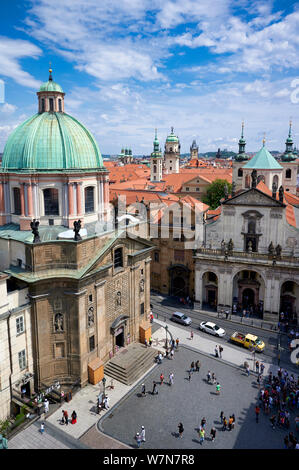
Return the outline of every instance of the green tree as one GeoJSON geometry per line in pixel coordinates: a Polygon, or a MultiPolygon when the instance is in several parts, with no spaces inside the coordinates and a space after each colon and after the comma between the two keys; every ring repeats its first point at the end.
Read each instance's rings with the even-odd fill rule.
{"type": "Polygon", "coordinates": [[[210,185],[207,190],[207,194],[203,198],[203,202],[209,205],[211,209],[215,209],[219,206],[220,202],[221,199],[225,197],[225,186],[227,186],[227,191],[229,195],[231,193],[232,185],[228,182],[226,180],[220,179],[215,179],[210,185]]]}

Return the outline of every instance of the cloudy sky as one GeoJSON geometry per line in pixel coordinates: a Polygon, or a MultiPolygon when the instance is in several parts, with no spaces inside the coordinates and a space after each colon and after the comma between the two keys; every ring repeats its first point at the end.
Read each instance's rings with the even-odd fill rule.
{"type": "Polygon", "coordinates": [[[299,4],[291,1],[200,0],[11,0],[1,2],[0,37],[0,78],[4,83],[4,102],[0,104],[0,153],[4,147],[8,135],[17,125],[37,111],[36,92],[41,83],[48,79],[49,60],[52,62],[53,77],[65,90],[65,111],[76,117],[93,132],[103,153],[119,153],[121,146],[130,146],[135,154],[147,154],[151,153],[155,126],[162,146],[172,125],[180,139],[183,152],[188,151],[192,140],[196,138],[201,152],[223,148],[236,150],[243,118],[248,152],[260,149],[264,131],[269,150],[283,150],[290,117],[293,121],[293,137],[299,147],[299,4]]]}

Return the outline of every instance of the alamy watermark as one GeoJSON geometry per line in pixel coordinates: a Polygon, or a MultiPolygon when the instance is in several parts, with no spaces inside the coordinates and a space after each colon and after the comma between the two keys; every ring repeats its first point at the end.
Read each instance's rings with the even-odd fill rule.
{"type": "Polygon", "coordinates": [[[297,78],[293,80],[292,79],[291,86],[293,88],[295,89],[291,92],[290,98],[292,103],[295,104],[299,103],[299,78],[297,78]]]}

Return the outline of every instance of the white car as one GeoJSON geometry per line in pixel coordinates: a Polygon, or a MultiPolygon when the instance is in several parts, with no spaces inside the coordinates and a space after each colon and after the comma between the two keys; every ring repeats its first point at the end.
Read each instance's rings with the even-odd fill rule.
{"type": "Polygon", "coordinates": [[[217,337],[221,337],[225,336],[226,333],[224,329],[221,328],[214,323],[210,322],[205,322],[205,321],[200,323],[199,329],[206,332],[211,334],[217,337]]]}

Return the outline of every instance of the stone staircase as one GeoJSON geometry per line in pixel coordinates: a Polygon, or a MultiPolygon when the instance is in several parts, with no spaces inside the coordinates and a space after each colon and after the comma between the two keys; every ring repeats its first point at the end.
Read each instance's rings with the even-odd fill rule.
{"type": "Polygon", "coordinates": [[[104,373],[109,376],[127,385],[130,385],[136,381],[150,369],[154,363],[154,358],[158,355],[158,350],[152,347],[146,347],[142,344],[138,343],[134,343],[120,350],[113,358],[108,361],[104,367],[104,373]]]}

